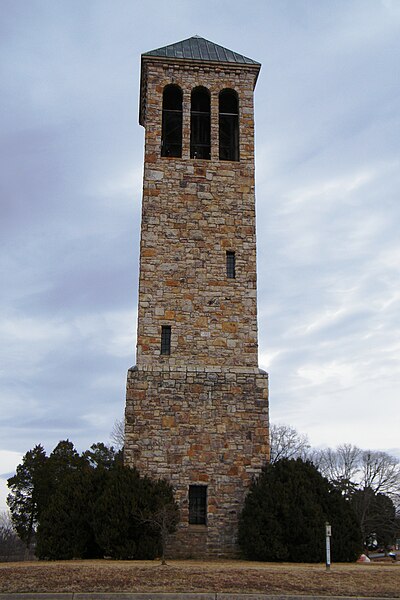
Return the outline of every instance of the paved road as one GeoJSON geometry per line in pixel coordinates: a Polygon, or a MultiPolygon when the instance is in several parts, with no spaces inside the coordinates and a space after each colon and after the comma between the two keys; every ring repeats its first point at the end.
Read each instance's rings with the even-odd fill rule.
{"type": "Polygon", "coordinates": [[[4,594],[0,593],[0,600],[399,600],[400,596],[396,598],[359,597],[327,596],[283,595],[252,594],[238,593],[240,594],[228,593],[121,593],[51,593],[47,594],[41,593],[36,594],[32,593],[28,593],[4,594]]]}

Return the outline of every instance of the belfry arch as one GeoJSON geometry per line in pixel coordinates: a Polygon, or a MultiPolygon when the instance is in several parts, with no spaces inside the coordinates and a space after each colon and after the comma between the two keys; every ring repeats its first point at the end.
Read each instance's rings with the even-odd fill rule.
{"type": "Polygon", "coordinates": [[[182,91],[179,86],[172,84],[168,84],[163,91],[162,117],[161,156],[181,157],[182,153],[182,91]]]}

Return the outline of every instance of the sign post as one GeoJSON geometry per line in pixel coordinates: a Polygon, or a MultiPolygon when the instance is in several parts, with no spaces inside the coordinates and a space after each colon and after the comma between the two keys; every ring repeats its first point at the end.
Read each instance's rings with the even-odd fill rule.
{"type": "Polygon", "coordinates": [[[331,560],[330,546],[331,530],[331,526],[327,521],[325,524],[326,544],[326,570],[328,571],[330,570],[331,560]]]}

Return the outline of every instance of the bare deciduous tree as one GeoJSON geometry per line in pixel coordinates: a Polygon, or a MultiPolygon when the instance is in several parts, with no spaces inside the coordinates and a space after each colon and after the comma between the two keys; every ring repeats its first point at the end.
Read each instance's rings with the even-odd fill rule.
{"type": "Polygon", "coordinates": [[[360,467],[360,463],[362,452],[358,447],[350,444],[344,444],[339,446],[335,449],[329,448],[318,451],[318,457],[316,461],[318,468],[323,475],[340,487],[345,493],[349,493],[356,483],[360,467]]]}
{"type": "Polygon", "coordinates": [[[381,493],[389,495],[394,500],[398,499],[400,492],[400,463],[398,459],[385,452],[367,450],[362,452],[360,464],[360,484],[365,489],[370,488],[376,493],[381,493]]]}
{"type": "Polygon", "coordinates": [[[274,463],[283,458],[298,458],[307,459],[310,448],[308,437],[304,434],[299,434],[296,429],[288,425],[282,424],[271,424],[270,429],[270,462],[274,463]]]}
{"type": "Polygon", "coordinates": [[[339,445],[336,449],[328,448],[314,452],[313,461],[322,474],[348,494],[355,489],[364,490],[370,489],[375,494],[382,493],[387,495],[398,505],[400,494],[400,463],[398,459],[383,451],[369,450],[363,450],[350,444],[339,445]]]}
{"type": "Polygon", "coordinates": [[[110,438],[117,450],[121,450],[123,448],[125,441],[125,424],[123,419],[117,419],[114,423],[113,428],[110,434],[110,438]]]}
{"type": "Polygon", "coordinates": [[[168,503],[161,506],[154,512],[146,515],[142,513],[140,517],[143,523],[147,523],[159,532],[161,540],[162,555],[161,556],[161,564],[166,566],[166,561],[165,557],[168,538],[171,533],[175,531],[179,521],[179,511],[176,503],[168,503]]]}
{"type": "Polygon", "coordinates": [[[13,525],[10,511],[6,510],[0,512],[0,562],[6,562],[12,560],[23,560],[25,553],[25,547],[22,541],[18,537],[13,525]]]}
{"type": "Polygon", "coordinates": [[[277,425],[273,424],[270,429],[271,455],[271,464],[283,458],[300,458],[310,460],[315,466],[330,482],[334,484],[351,503],[359,518],[364,541],[368,546],[374,540],[386,546],[393,538],[400,516],[400,460],[384,451],[372,450],[363,450],[352,444],[343,444],[333,448],[320,449],[310,448],[306,435],[299,434],[293,427],[281,424],[277,425]]]}

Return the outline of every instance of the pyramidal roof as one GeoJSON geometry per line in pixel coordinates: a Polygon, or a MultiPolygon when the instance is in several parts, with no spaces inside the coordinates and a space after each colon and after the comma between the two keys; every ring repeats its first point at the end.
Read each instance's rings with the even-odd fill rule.
{"type": "Polygon", "coordinates": [[[187,39],[144,53],[142,57],[154,57],[206,61],[253,65],[260,66],[260,63],[235,52],[196,35],[187,39]]]}

